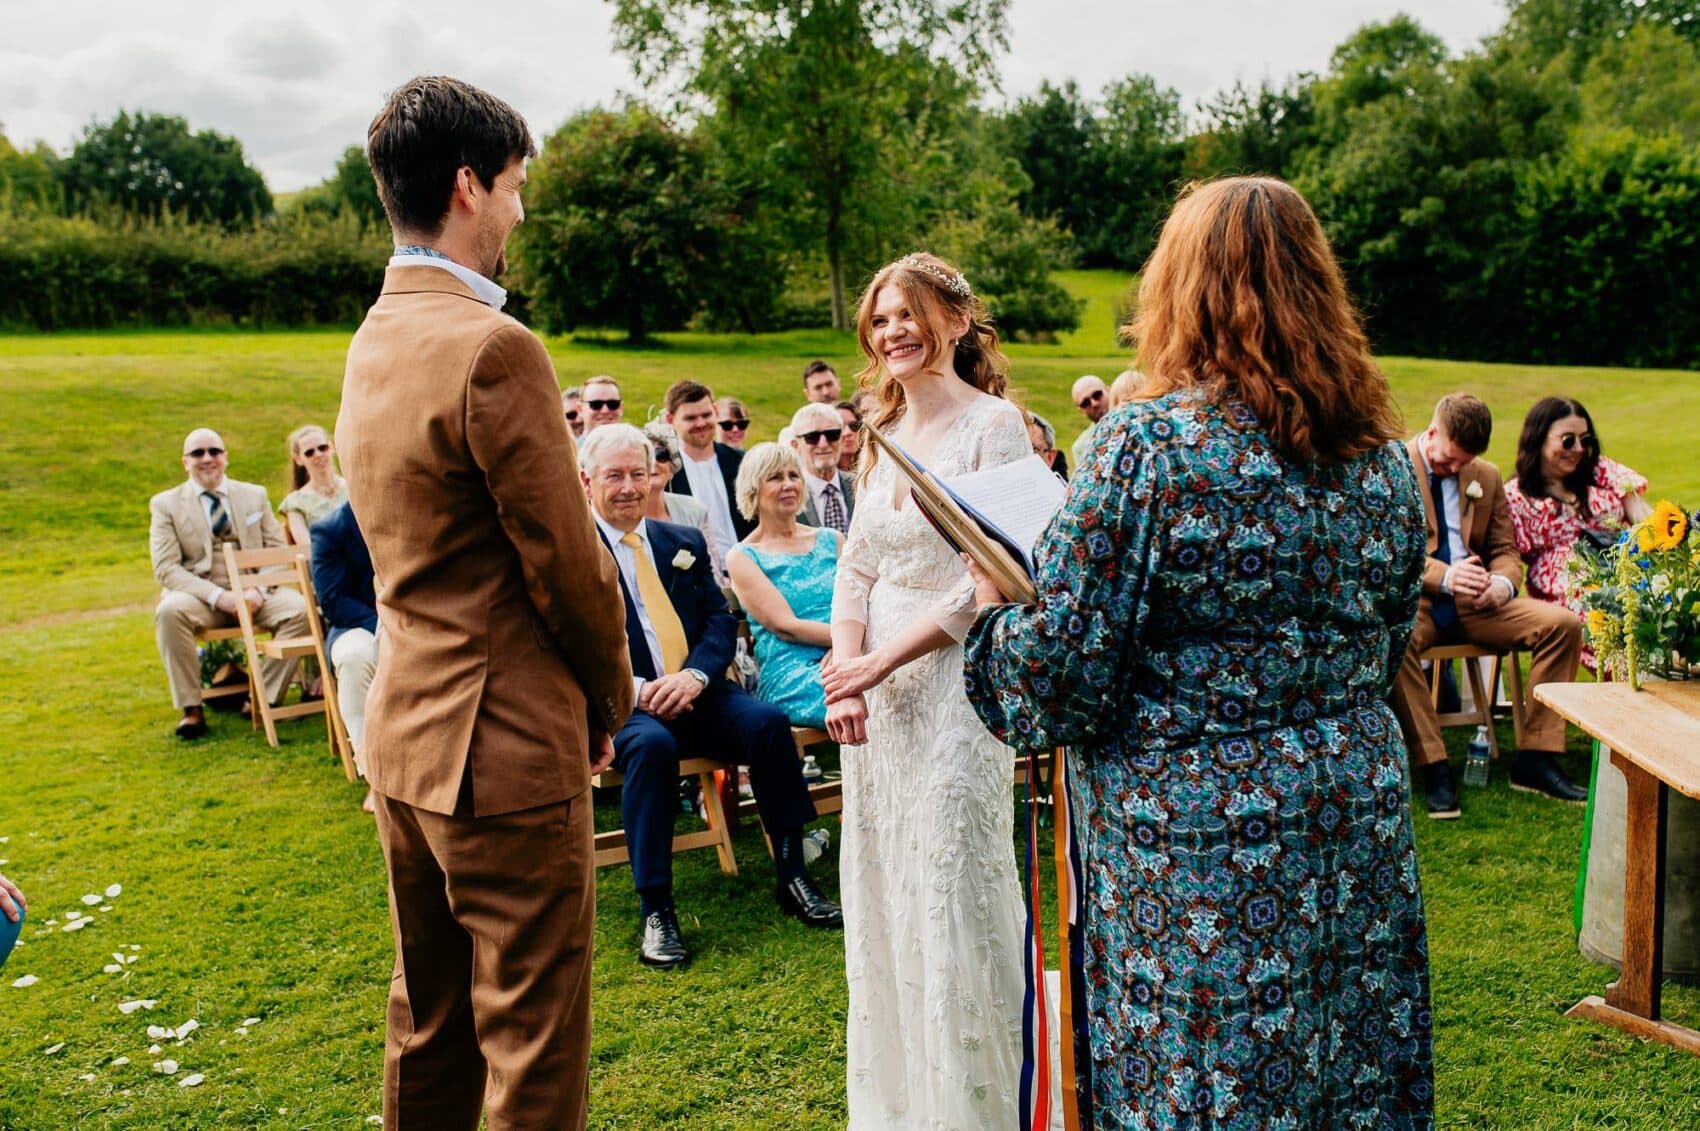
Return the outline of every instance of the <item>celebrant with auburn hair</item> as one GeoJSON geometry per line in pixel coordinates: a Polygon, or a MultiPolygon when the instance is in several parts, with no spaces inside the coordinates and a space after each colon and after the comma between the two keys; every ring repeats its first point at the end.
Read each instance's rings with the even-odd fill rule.
{"type": "MultiPolygon", "coordinates": [[[[1013,754],[978,722],[963,692],[960,642],[974,614],[972,584],[961,561],[922,515],[891,460],[870,446],[863,454],[855,507],[838,571],[832,608],[831,656],[823,672],[828,731],[845,749],[841,889],[846,931],[848,1103],[851,1129],[1016,1127],[1023,992],[1021,910],[1013,847],[1013,754]]],[[[983,306],[959,271],[937,257],[918,253],[888,264],[876,274],[859,303],[858,335],[868,363],[857,379],[877,392],[870,420],[913,457],[946,478],[1014,462],[1032,454],[1021,411],[1003,397],[1009,366],[983,306]]]]}
{"type": "Polygon", "coordinates": [[[1375,365],[1320,224],[1301,194],[1277,179],[1231,177],[1188,190],[1175,207],[1143,272],[1134,332],[1146,384],[1139,399],[1105,415],[1036,556],[1038,604],[1014,607],[978,578],[983,611],[967,641],[968,696],[993,733],[1020,747],[1071,747],[1070,797],[1084,856],[1085,983],[1090,1083],[1081,1093],[1083,1127],[1432,1127],[1431,1023],[1424,920],[1407,798],[1406,751],[1386,698],[1416,611],[1424,549],[1423,511],[1387,383],[1375,365]]]}

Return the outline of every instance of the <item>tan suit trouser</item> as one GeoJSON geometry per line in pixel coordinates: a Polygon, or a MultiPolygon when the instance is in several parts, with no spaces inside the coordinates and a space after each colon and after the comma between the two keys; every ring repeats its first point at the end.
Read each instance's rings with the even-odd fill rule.
{"type": "Polygon", "coordinates": [[[488,1131],[580,1131],[587,1121],[594,894],[592,806],[588,791],[569,801],[514,813],[480,818],[443,816],[376,794],[377,827],[389,874],[391,914],[398,956],[389,994],[382,1117],[388,1131],[476,1131],[482,1099],[488,1131]]]}
{"type": "MultiPolygon", "coordinates": [[[[1495,650],[1516,649],[1530,653],[1531,669],[1526,684],[1525,724],[1522,742],[1524,749],[1560,753],[1565,749],[1565,720],[1533,698],[1532,689],[1546,683],[1574,681],[1578,669],[1581,645],[1580,621],[1569,609],[1526,597],[1516,597],[1487,613],[1461,613],[1457,626],[1445,634],[1447,642],[1464,642],[1495,650]]],[[[1446,755],[1428,684],[1417,657],[1442,638],[1426,609],[1418,613],[1410,643],[1394,685],[1393,704],[1409,750],[1418,766],[1444,762],[1446,755]]]]}
{"type": "MultiPolygon", "coordinates": [[[[236,617],[213,608],[196,595],[174,590],[164,595],[156,609],[156,644],[167,673],[174,705],[179,709],[201,705],[203,693],[195,634],[203,629],[233,627],[238,623],[236,617]]],[[[256,626],[281,637],[307,636],[308,630],[304,600],[296,589],[276,588],[254,616],[256,626]]],[[[296,668],[297,660],[280,661],[262,660],[260,676],[269,703],[279,704],[296,668]]]]}

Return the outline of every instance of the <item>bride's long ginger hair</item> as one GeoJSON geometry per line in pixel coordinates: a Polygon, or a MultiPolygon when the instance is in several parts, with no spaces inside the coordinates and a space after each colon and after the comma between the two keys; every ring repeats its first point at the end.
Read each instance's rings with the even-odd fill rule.
{"type": "MultiPolygon", "coordinates": [[[[955,341],[954,370],[957,377],[982,392],[1004,398],[1008,382],[1009,359],[1001,350],[998,336],[984,303],[970,291],[960,271],[948,262],[929,253],[919,252],[884,265],[863,290],[857,313],[857,335],[867,363],[854,377],[859,388],[874,390],[876,402],[868,414],[872,423],[883,430],[903,416],[906,398],[900,382],[888,372],[872,344],[872,323],[877,296],[888,285],[897,287],[919,326],[923,347],[923,367],[932,367],[946,349],[951,328],[966,320],[967,330],[955,341]]],[[[860,474],[865,475],[878,459],[878,445],[864,445],[860,474]]]]}
{"type": "Polygon", "coordinates": [[[1212,401],[1236,397],[1247,405],[1285,458],[1300,463],[1334,463],[1357,457],[1402,434],[1402,424],[1384,375],[1375,363],[1340,270],[1318,219],[1300,192],[1274,177],[1232,177],[1187,187],[1165,223],[1157,246],[1143,269],[1136,314],[1129,325],[1141,369],[1148,377],[1139,399],[1149,399],[1180,388],[1199,387],[1212,401]]]}

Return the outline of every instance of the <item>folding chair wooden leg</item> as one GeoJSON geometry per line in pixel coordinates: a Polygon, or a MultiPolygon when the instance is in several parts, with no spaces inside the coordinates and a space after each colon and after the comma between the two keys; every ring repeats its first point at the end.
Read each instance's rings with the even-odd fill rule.
{"type": "Polygon", "coordinates": [[[738,869],[731,842],[727,815],[714,779],[713,770],[704,770],[697,774],[702,794],[707,823],[710,829],[719,832],[714,844],[721,871],[729,875],[738,875],[738,869]]]}

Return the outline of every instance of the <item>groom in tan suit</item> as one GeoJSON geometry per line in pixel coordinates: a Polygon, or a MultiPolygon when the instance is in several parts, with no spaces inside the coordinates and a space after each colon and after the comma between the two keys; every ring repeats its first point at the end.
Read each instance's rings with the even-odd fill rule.
{"type": "MultiPolygon", "coordinates": [[[[1580,622],[1565,608],[1518,595],[1523,571],[1500,473],[1494,465],[1476,457],[1488,447],[1493,422],[1486,404],[1471,395],[1456,392],[1440,399],[1429,428],[1407,444],[1425,506],[1428,551],[1417,618],[1402,666],[1395,680],[1392,703],[1414,761],[1423,772],[1425,803],[1431,818],[1448,819],[1459,817],[1458,796],[1419,655],[1434,644],[1466,642],[1498,650],[1515,648],[1531,654],[1528,690],[1545,683],[1573,681],[1580,661],[1580,622]]],[[[1510,787],[1570,802],[1585,800],[1587,791],[1569,780],[1554,760],[1565,747],[1565,720],[1529,696],[1522,742],[1510,772],[1510,787]]]]}
{"type": "Polygon", "coordinates": [[[505,241],[523,217],[520,191],[534,146],[524,120],[506,103],[452,78],[419,78],[396,90],[370,125],[367,151],[397,245],[379,297],[350,344],[336,440],[375,571],[383,648],[367,703],[366,762],[388,874],[397,959],[389,997],[383,1103],[385,1127],[475,1129],[482,1106],[490,1130],[584,1127],[587,1103],[594,886],[590,774],[613,759],[612,739],[631,711],[633,689],[615,564],[598,540],[559,403],[559,384],[542,342],[501,310],[505,241]]]}
{"type": "MultiPolygon", "coordinates": [[[[281,588],[266,594],[254,589],[238,595],[229,589],[223,545],[232,542],[242,551],[283,545],[284,539],[264,487],[227,478],[228,453],[218,432],[200,427],[184,438],[182,463],[190,478],[179,486],[157,494],[150,501],[150,553],[154,574],[164,589],[156,611],[156,643],[167,673],[174,705],[183,712],[175,731],[180,738],[195,739],[206,733],[196,635],[199,630],[237,625],[237,600],[247,601],[256,624],[280,637],[307,635],[305,603],[296,590],[281,588]]],[[[260,676],[270,703],[279,702],[296,667],[296,661],[262,661],[260,676]]]]}

